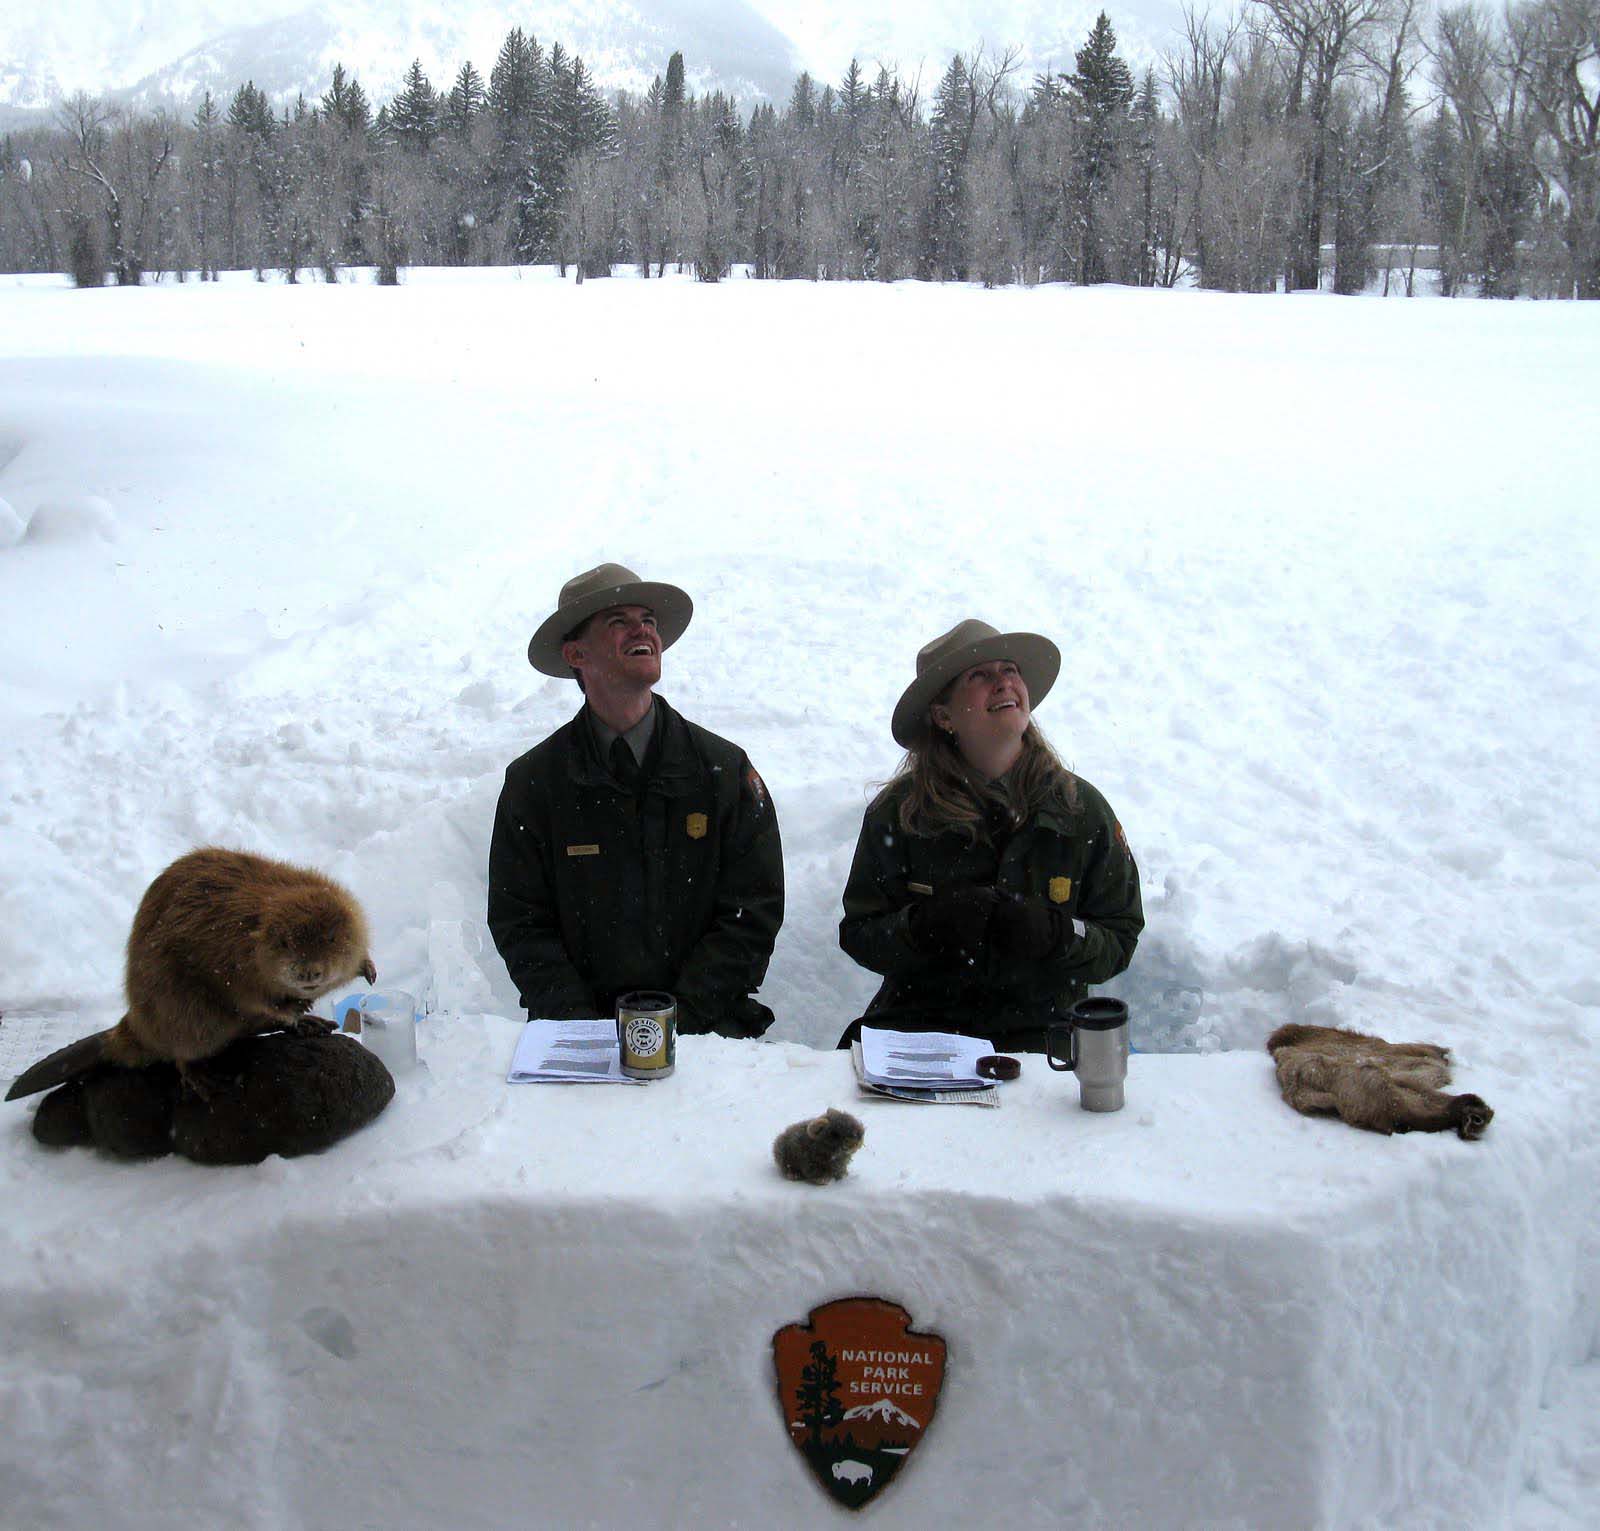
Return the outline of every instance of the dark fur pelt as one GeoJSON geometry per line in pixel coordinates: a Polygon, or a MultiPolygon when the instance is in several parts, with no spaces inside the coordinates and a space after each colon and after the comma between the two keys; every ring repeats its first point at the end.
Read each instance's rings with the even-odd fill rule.
{"type": "Polygon", "coordinates": [[[1352,1126],[1381,1133],[1455,1130],[1462,1139],[1479,1139],[1495,1113],[1480,1097],[1472,1094],[1449,1095],[1441,1090],[1451,1079],[1447,1049],[1424,1043],[1392,1044],[1373,1036],[1341,1028],[1288,1024],[1277,1029],[1267,1041],[1284,1101],[1303,1115],[1335,1114],[1352,1126]]]}
{"type": "Polygon", "coordinates": [[[393,1097],[395,1085],[383,1063],[354,1040],[340,1036],[302,1037],[281,1033],[245,1038],[199,1066],[209,1077],[210,1087],[203,1095],[182,1085],[176,1065],[162,1063],[135,1070],[100,1063],[45,1096],[32,1122],[35,1138],[51,1147],[91,1146],[121,1158],[155,1157],[174,1152],[205,1164],[251,1164],[275,1154],[287,1157],[323,1150],[377,1117],[393,1097]]]}

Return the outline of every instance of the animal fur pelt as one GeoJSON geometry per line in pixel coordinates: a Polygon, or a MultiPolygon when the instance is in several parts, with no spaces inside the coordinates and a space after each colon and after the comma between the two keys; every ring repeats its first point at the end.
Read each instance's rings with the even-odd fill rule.
{"type": "Polygon", "coordinates": [[[375,1118],[394,1096],[395,1084],[381,1060],[352,1039],[340,1036],[299,1037],[281,1032],[244,1038],[200,1066],[228,1086],[203,1097],[180,1085],[177,1066],[163,1062],[134,1070],[101,1063],[45,1096],[31,1124],[36,1140],[51,1147],[92,1146],[117,1157],[136,1158],[176,1153],[205,1164],[249,1164],[273,1154],[289,1157],[323,1150],[375,1118]]]}
{"type": "Polygon", "coordinates": [[[1393,1044],[1372,1036],[1341,1028],[1288,1024],[1277,1029],[1267,1041],[1284,1101],[1303,1115],[1336,1114],[1350,1125],[1385,1134],[1454,1129],[1462,1139],[1479,1139],[1495,1113],[1480,1097],[1472,1094],[1449,1095],[1440,1088],[1451,1081],[1447,1049],[1424,1043],[1393,1044]]]}

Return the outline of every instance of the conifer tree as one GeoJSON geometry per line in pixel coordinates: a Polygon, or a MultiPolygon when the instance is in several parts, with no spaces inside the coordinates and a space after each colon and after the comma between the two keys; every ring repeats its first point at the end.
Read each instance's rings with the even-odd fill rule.
{"type": "Polygon", "coordinates": [[[513,181],[515,244],[519,261],[549,260],[554,253],[556,209],[568,184],[567,170],[576,138],[576,92],[573,64],[561,43],[554,41],[546,54],[532,53],[534,68],[530,81],[524,129],[521,136],[513,181]]]}
{"type": "Polygon", "coordinates": [[[339,124],[349,133],[365,133],[371,128],[371,109],[364,89],[354,76],[347,78],[341,62],[335,64],[329,90],[322,96],[320,106],[325,117],[339,124]]]}
{"type": "Polygon", "coordinates": [[[965,196],[965,173],[977,116],[978,99],[974,81],[961,54],[953,57],[937,89],[932,117],[933,186],[921,263],[923,276],[964,280],[966,275],[967,239],[965,196]]]}
{"type": "Polygon", "coordinates": [[[507,34],[491,72],[487,96],[487,107],[502,124],[502,132],[514,135],[524,127],[533,112],[537,94],[538,44],[526,37],[519,26],[507,34]]]}
{"type": "Polygon", "coordinates": [[[613,114],[600,93],[581,57],[574,57],[571,68],[564,78],[564,94],[559,107],[563,119],[560,129],[560,140],[568,154],[593,152],[605,157],[615,153],[617,146],[616,124],[613,114]]]}
{"type": "Polygon", "coordinates": [[[474,123],[486,107],[487,99],[484,81],[469,60],[462,65],[446,100],[444,111],[444,124],[447,130],[463,140],[469,137],[474,123]]]}
{"type": "Polygon", "coordinates": [[[682,54],[674,52],[669,59],[665,79],[657,77],[647,98],[643,121],[644,137],[639,150],[646,160],[640,171],[641,188],[636,198],[636,254],[641,270],[648,274],[652,259],[661,277],[669,258],[683,259],[681,232],[684,221],[684,200],[682,194],[684,163],[685,68],[682,54]]]}
{"type": "Polygon", "coordinates": [[[1105,12],[1101,11],[1084,45],[1075,53],[1075,71],[1071,79],[1072,87],[1091,113],[1111,117],[1127,110],[1136,95],[1130,66],[1118,55],[1116,34],[1105,12]]]}
{"type": "Polygon", "coordinates": [[[405,75],[403,89],[390,106],[389,121],[395,144],[412,153],[426,153],[440,132],[441,103],[439,97],[422,69],[419,59],[415,59],[405,75]]]}
{"type": "Polygon", "coordinates": [[[669,60],[665,85],[665,104],[668,113],[680,113],[686,102],[685,65],[682,53],[674,51],[669,60]]]}
{"type": "Polygon", "coordinates": [[[881,281],[893,281],[909,275],[915,261],[913,200],[917,181],[917,126],[897,78],[881,64],[872,89],[864,160],[861,223],[866,273],[881,281]]]}
{"type": "Polygon", "coordinates": [[[207,89],[192,122],[196,140],[196,152],[187,160],[185,168],[193,191],[193,234],[201,282],[217,280],[216,231],[216,205],[221,166],[221,117],[211,92],[207,89]]]}
{"type": "Polygon", "coordinates": [[[1111,274],[1108,268],[1109,231],[1103,227],[1100,205],[1117,171],[1135,92],[1131,69],[1118,54],[1116,35],[1105,12],[1101,11],[1083,47],[1075,55],[1076,70],[1068,83],[1079,123],[1080,137],[1077,158],[1081,180],[1078,188],[1083,232],[1078,278],[1083,283],[1103,281],[1111,274]]]}
{"type": "Polygon", "coordinates": [[[685,66],[682,52],[674,52],[669,59],[663,97],[658,148],[657,174],[665,190],[670,194],[681,172],[685,133],[685,115],[688,103],[685,87],[685,66]]]}
{"type": "Polygon", "coordinates": [[[838,114],[841,125],[839,168],[841,179],[848,181],[859,155],[870,101],[870,91],[858,61],[853,57],[838,90],[838,114]]]}
{"type": "Polygon", "coordinates": [[[814,83],[809,73],[803,71],[796,80],[791,95],[787,118],[795,129],[801,132],[808,132],[814,127],[816,120],[816,96],[814,83]]]}
{"type": "Polygon", "coordinates": [[[545,188],[552,174],[553,151],[549,139],[552,64],[566,57],[557,43],[547,59],[536,40],[514,27],[505,39],[490,77],[486,107],[492,126],[493,140],[490,152],[489,177],[494,217],[507,210],[511,217],[511,248],[519,263],[546,258],[550,233],[550,213],[555,201],[545,188]]]}
{"type": "Polygon", "coordinates": [[[547,259],[553,248],[556,211],[570,183],[570,167],[579,155],[602,161],[614,154],[617,144],[615,123],[611,112],[597,90],[581,57],[569,56],[559,43],[552,45],[548,57],[548,79],[544,88],[545,108],[532,139],[532,150],[519,202],[519,244],[528,260],[547,259]]]}
{"type": "Polygon", "coordinates": [[[227,120],[231,127],[262,140],[270,139],[275,129],[273,114],[264,93],[255,86],[252,79],[237,89],[230,103],[227,120]]]}
{"type": "Polygon", "coordinates": [[[811,1363],[802,1368],[800,1387],[796,1389],[795,1397],[800,1419],[808,1428],[810,1448],[814,1451],[820,1450],[822,1432],[838,1425],[844,1419],[844,1409],[838,1398],[837,1362],[822,1340],[817,1340],[810,1347],[811,1363]]]}

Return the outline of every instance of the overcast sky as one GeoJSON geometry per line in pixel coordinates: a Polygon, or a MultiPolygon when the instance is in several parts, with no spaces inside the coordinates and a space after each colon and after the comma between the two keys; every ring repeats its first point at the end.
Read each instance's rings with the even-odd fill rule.
{"type": "MultiPolygon", "coordinates": [[[[1023,17],[1048,27],[1051,15],[1083,9],[1078,3],[1052,4],[1045,0],[837,0],[743,0],[749,7],[789,31],[802,30],[806,15],[824,11],[856,20],[866,34],[888,26],[901,35],[923,29],[942,31],[957,17],[987,37],[1007,36],[1023,17]]],[[[138,0],[56,0],[36,12],[7,6],[10,16],[0,15],[0,39],[41,25],[54,32],[86,32],[110,18],[117,31],[168,32],[189,22],[221,27],[255,23],[318,7],[314,0],[138,0]]],[[[523,0],[435,0],[432,9],[445,18],[490,10],[502,11],[507,26],[539,27],[542,18],[583,12],[579,0],[523,0]]],[[[1182,0],[1098,0],[1115,24],[1179,15],[1182,0]]],[[[374,11],[415,12],[415,6],[402,0],[387,8],[381,0],[368,0],[374,11]]],[[[653,8],[650,0],[631,0],[647,16],[653,8]]],[[[702,0],[706,11],[715,11],[715,0],[702,0]]]]}

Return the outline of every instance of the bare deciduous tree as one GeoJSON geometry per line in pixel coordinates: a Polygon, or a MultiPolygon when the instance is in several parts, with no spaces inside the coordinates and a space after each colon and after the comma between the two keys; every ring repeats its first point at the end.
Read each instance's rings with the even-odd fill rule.
{"type": "Polygon", "coordinates": [[[1384,21],[1389,0],[1257,0],[1267,16],[1265,31],[1279,48],[1286,82],[1285,113],[1297,130],[1298,163],[1285,278],[1288,289],[1316,289],[1320,284],[1322,233],[1328,170],[1330,116],[1336,85],[1347,72],[1363,63],[1362,46],[1368,33],[1384,21]]]}

